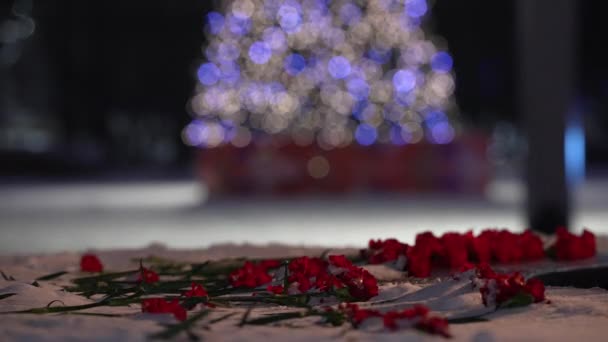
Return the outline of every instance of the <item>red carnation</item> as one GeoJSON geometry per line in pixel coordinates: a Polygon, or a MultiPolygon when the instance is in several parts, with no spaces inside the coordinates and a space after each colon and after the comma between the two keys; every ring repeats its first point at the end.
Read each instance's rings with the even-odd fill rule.
{"type": "Polygon", "coordinates": [[[365,301],[378,295],[378,287],[376,278],[363,268],[355,267],[339,277],[347,287],[351,296],[358,300],[365,301]]]}
{"type": "Polygon", "coordinates": [[[492,258],[492,238],[494,235],[494,231],[487,230],[482,232],[479,236],[473,237],[469,244],[470,253],[475,261],[482,263],[489,263],[492,258]]]}
{"type": "Polygon", "coordinates": [[[458,269],[468,262],[468,241],[466,236],[458,233],[446,233],[441,237],[440,241],[442,245],[442,250],[441,252],[443,264],[453,269],[458,269]]]}
{"type": "Polygon", "coordinates": [[[191,289],[185,292],[184,292],[183,296],[187,298],[196,297],[206,297],[208,296],[208,292],[206,290],[203,286],[203,285],[192,282],[191,285],[191,289]]]}
{"type": "Polygon", "coordinates": [[[283,286],[279,285],[274,286],[272,285],[268,285],[267,287],[267,291],[277,295],[279,294],[283,294],[285,290],[283,286]]]}
{"type": "Polygon", "coordinates": [[[431,268],[430,251],[422,246],[416,245],[408,250],[407,255],[407,269],[410,276],[422,278],[429,277],[431,273],[431,268]]]}
{"type": "Polygon", "coordinates": [[[149,284],[155,283],[159,281],[159,275],[155,272],[151,270],[144,267],[141,267],[140,273],[137,282],[143,282],[149,284]]]}
{"type": "Polygon", "coordinates": [[[525,261],[533,261],[541,259],[545,257],[545,251],[544,253],[543,243],[539,236],[536,235],[529,230],[526,230],[524,233],[520,234],[520,240],[519,244],[522,251],[523,255],[525,261]]]}
{"type": "Polygon", "coordinates": [[[538,279],[534,278],[533,279],[529,279],[526,283],[525,288],[526,288],[526,292],[530,294],[534,297],[534,301],[536,302],[540,302],[544,300],[545,298],[545,287],[542,281],[538,279]]]}
{"type": "Polygon", "coordinates": [[[534,300],[534,302],[539,302],[545,299],[544,293],[545,291],[544,285],[541,280],[535,279],[525,280],[521,274],[517,272],[510,274],[501,274],[494,272],[486,263],[477,268],[477,276],[485,281],[480,291],[484,305],[488,306],[494,304],[499,305],[507,301],[520,294],[529,294],[534,300]]]}
{"type": "Polygon", "coordinates": [[[100,260],[96,255],[92,254],[86,254],[81,257],[80,266],[82,272],[102,272],[103,270],[103,266],[100,260]]]}
{"type": "Polygon", "coordinates": [[[244,265],[240,268],[232,272],[229,276],[230,281],[233,287],[237,287],[254,288],[271,282],[272,278],[267,272],[267,264],[255,264],[247,260],[244,265]]]}
{"type": "Polygon", "coordinates": [[[557,240],[554,246],[556,258],[559,260],[576,260],[589,258],[595,256],[596,252],[596,243],[594,234],[586,230],[584,230],[582,235],[579,237],[569,232],[565,228],[561,227],[557,231],[557,240]]]}
{"type": "Polygon", "coordinates": [[[416,328],[427,333],[440,335],[447,338],[451,338],[451,334],[449,332],[449,324],[446,318],[438,317],[428,317],[421,320],[417,325],[416,323],[416,328]]]}
{"type": "Polygon", "coordinates": [[[156,314],[171,313],[177,320],[182,321],[186,320],[187,316],[187,311],[179,304],[179,300],[175,299],[170,302],[162,298],[147,298],[142,300],[142,312],[156,314]]]}
{"type": "Polygon", "coordinates": [[[380,240],[369,240],[369,249],[363,253],[365,258],[367,258],[370,264],[380,264],[388,262],[397,260],[401,256],[405,256],[409,247],[407,244],[402,243],[395,239],[388,239],[384,241],[380,240]]]}

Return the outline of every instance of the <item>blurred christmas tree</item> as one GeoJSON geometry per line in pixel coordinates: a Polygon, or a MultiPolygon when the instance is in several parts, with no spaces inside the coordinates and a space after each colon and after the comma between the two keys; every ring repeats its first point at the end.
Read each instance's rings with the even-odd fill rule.
{"type": "Polygon", "coordinates": [[[456,107],[453,100],[454,82],[451,57],[439,39],[429,34],[423,27],[423,19],[430,9],[426,0],[232,0],[221,2],[221,11],[207,14],[205,31],[209,41],[204,47],[205,60],[197,70],[197,86],[189,106],[195,119],[183,129],[183,139],[188,145],[210,148],[226,144],[243,147],[263,135],[292,139],[296,145],[316,144],[325,150],[346,146],[354,142],[364,146],[376,143],[402,145],[426,140],[431,143],[444,144],[451,142],[456,134],[456,107]]]}

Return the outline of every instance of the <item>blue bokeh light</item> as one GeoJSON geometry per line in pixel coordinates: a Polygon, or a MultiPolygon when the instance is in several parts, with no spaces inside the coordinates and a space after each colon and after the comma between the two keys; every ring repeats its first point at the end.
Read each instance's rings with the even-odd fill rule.
{"type": "Polygon", "coordinates": [[[263,40],[274,50],[278,51],[282,51],[286,50],[287,46],[287,40],[284,33],[280,28],[276,27],[270,27],[265,29],[263,33],[263,40]]]}
{"type": "Polygon", "coordinates": [[[377,63],[382,64],[389,62],[392,56],[392,51],[389,49],[384,50],[372,48],[373,49],[368,50],[366,54],[368,58],[372,60],[377,63]]]}
{"type": "Polygon", "coordinates": [[[404,138],[402,133],[403,129],[398,125],[393,125],[390,129],[389,133],[390,139],[392,144],[400,146],[402,146],[408,143],[408,141],[404,138]]]}
{"type": "Polygon", "coordinates": [[[451,56],[446,52],[441,51],[443,52],[439,52],[432,56],[431,61],[431,66],[432,70],[438,73],[446,73],[451,71],[453,64],[453,60],[451,56]]]}
{"type": "Polygon", "coordinates": [[[433,110],[428,113],[425,118],[425,123],[428,127],[432,127],[431,128],[437,124],[449,121],[447,116],[444,112],[437,110],[433,110]]]}
{"type": "Polygon", "coordinates": [[[405,10],[408,15],[413,18],[419,18],[425,15],[428,9],[428,8],[426,0],[406,0],[405,3],[405,10]]]}
{"type": "Polygon", "coordinates": [[[377,132],[374,127],[363,123],[358,125],[355,131],[355,138],[358,143],[363,146],[367,146],[371,145],[376,141],[377,137],[377,132]]]}
{"type": "Polygon", "coordinates": [[[239,56],[240,55],[240,51],[238,46],[232,43],[231,43],[224,42],[219,45],[217,53],[218,59],[221,61],[232,61],[236,60],[239,56]]]}
{"type": "Polygon", "coordinates": [[[303,71],[306,67],[306,60],[302,55],[293,53],[287,56],[284,61],[284,66],[285,70],[289,75],[294,76],[298,74],[303,71]]]}
{"type": "Polygon", "coordinates": [[[200,66],[197,72],[197,77],[201,84],[208,86],[215,85],[213,84],[217,83],[221,75],[221,71],[215,64],[211,63],[205,63],[200,66]]]}
{"type": "Polygon", "coordinates": [[[571,186],[577,185],[583,181],[585,176],[585,158],[586,160],[585,145],[586,147],[584,130],[579,118],[573,120],[570,119],[565,132],[564,149],[565,147],[565,159],[566,177],[569,184],[571,186]]]}
{"type": "Polygon", "coordinates": [[[340,18],[343,23],[350,26],[355,24],[359,22],[361,18],[362,14],[361,9],[357,6],[351,3],[346,3],[340,8],[339,13],[340,18]]]}
{"type": "Polygon", "coordinates": [[[432,142],[439,144],[447,144],[451,142],[454,138],[454,130],[450,124],[446,121],[442,121],[435,124],[431,127],[431,134],[432,142]]]}
{"type": "Polygon", "coordinates": [[[331,76],[335,79],[342,79],[350,75],[351,71],[351,66],[349,60],[341,56],[337,56],[330,59],[328,63],[328,70],[331,76]]]}
{"type": "Polygon", "coordinates": [[[286,5],[282,5],[279,9],[277,15],[279,24],[284,31],[288,33],[294,33],[299,31],[300,25],[302,21],[302,17],[297,7],[290,4],[286,5]]]}
{"type": "Polygon", "coordinates": [[[346,82],[346,87],[349,92],[354,98],[358,100],[362,100],[366,99],[369,95],[370,87],[366,81],[358,77],[350,79],[346,82]]]}
{"type": "Polygon", "coordinates": [[[239,81],[241,77],[241,73],[239,64],[235,62],[225,62],[220,65],[221,77],[222,82],[231,85],[236,85],[239,81]]]}
{"type": "Polygon", "coordinates": [[[406,93],[412,90],[416,85],[416,73],[410,70],[405,70],[403,69],[396,72],[393,76],[392,80],[394,87],[395,91],[402,93],[406,93]]]}
{"type": "Polygon", "coordinates": [[[364,110],[365,110],[369,103],[367,100],[360,100],[355,103],[352,108],[352,116],[358,120],[362,121],[363,119],[364,121],[363,114],[364,110]]]}
{"type": "Polygon", "coordinates": [[[237,36],[243,36],[247,34],[251,29],[252,24],[250,18],[240,18],[233,16],[228,16],[228,26],[231,33],[237,36]]]}
{"type": "Polygon", "coordinates": [[[225,21],[225,19],[223,15],[217,12],[211,12],[207,14],[207,21],[210,33],[211,33],[215,35],[219,34],[223,29],[225,21]]]}
{"type": "Polygon", "coordinates": [[[267,63],[270,59],[272,55],[271,49],[267,43],[259,41],[252,43],[249,49],[249,56],[252,61],[257,64],[263,64],[267,63]]]}

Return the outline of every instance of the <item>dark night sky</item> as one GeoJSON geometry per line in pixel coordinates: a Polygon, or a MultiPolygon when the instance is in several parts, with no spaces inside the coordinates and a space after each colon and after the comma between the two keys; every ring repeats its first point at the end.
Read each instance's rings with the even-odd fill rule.
{"type": "MultiPolygon", "coordinates": [[[[108,168],[149,164],[150,160],[138,151],[160,139],[171,139],[178,153],[174,163],[187,162],[191,151],[180,144],[179,131],[189,119],[185,106],[194,86],[194,71],[201,58],[203,16],[213,7],[213,2],[206,0],[134,0],[124,1],[35,0],[32,15],[37,25],[35,35],[24,44],[22,57],[14,68],[16,96],[36,108],[42,108],[61,133],[61,143],[57,155],[78,165],[79,145],[83,136],[89,137],[105,151],[101,159],[108,168]],[[112,139],[112,115],[119,109],[131,123],[130,130],[137,133],[137,122],[155,122],[156,127],[149,131],[149,140],[131,150],[123,145],[123,140],[112,139]]],[[[457,84],[457,100],[466,122],[474,126],[489,129],[498,120],[518,121],[515,98],[517,82],[515,78],[514,1],[504,0],[491,2],[478,0],[461,1],[437,0],[433,11],[433,18],[429,23],[432,30],[447,39],[449,51],[454,55],[457,84]]],[[[608,55],[602,44],[605,35],[598,27],[603,26],[602,1],[581,1],[580,89],[586,103],[597,115],[596,121],[608,128],[605,117],[608,106],[605,99],[608,92],[608,55]]],[[[591,161],[602,161],[607,146],[599,143],[589,149],[591,161]]],[[[18,161],[28,160],[11,154],[18,161]]],[[[5,17],[7,12],[5,7],[0,16],[5,17]]]]}

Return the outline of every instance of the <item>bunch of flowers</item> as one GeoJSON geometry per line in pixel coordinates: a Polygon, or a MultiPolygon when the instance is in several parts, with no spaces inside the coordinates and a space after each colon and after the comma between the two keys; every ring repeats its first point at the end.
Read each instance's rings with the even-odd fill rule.
{"type": "MultiPolygon", "coordinates": [[[[288,274],[287,279],[283,279],[284,285],[268,285],[266,289],[270,292],[276,294],[296,294],[326,292],[346,289],[351,297],[358,300],[368,300],[378,294],[377,280],[366,270],[354,265],[343,255],[332,255],[326,260],[320,258],[303,256],[291,260],[287,266],[288,274]]],[[[230,278],[231,284],[235,287],[254,288],[271,283],[274,279],[268,272],[268,264],[278,268],[279,264],[264,262],[257,264],[246,262],[244,266],[231,273],[230,278]]]]}
{"type": "Polygon", "coordinates": [[[484,305],[489,306],[498,306],[525,305],[543,301],[545,298],[545,288],[543,282],[534,278],[527,280],[518,272],[507,274],[496,273],[488,264],[480,264],[475,271],[475,276],[472,280],[474,287],[479,287],[484,305]]]}
{"type": "Polygon", "coordinates": [[[280,262],[275,260],[263,260],[263,261],[256,263],[248,261],[240,268],[230,273],[229,278],[232,286],[234,287],[255,288],[259,286],[264,285],[272,281],[272,276],[268,273],[270,269],[278,268],[280,266],[280,262]]]}
{"type": "MultiPolygon", "coordinates": [[[[485,230],[476,237],[470,231],[463,234],[450,232],[437,237],[430,232],[417,234],[414,246],[409,246],[394,239],[382,240],[370,240],[368,249],[362,251],[362,256],[372,264],[392,262],[399,270],[407,270],[411,276],[420,277],[430,277],[432,267],[446,267],[456,271],[473,263],[488,263],[492,262],[507,263],[515,263],[533,261],[544,258],[546,254],[541,238],[529,230],[522,233],[513,233],[506,230],[485,230]]],[[[574,260],[588,258],[594,256],[596,252],[594,235],[586,230],[579,238],[562,228],[558,230],[556,244],[549,249],[554,251],[558,260],[574,260]]]]}
{"type": "Polygon", "coordinates": [[[596,254],[596,243],[594,234],[585,229],[580,237],[578,237],[569,232],[564,228],[559,228],[556,233],[557,237],[556,242],[552,249],[555,253],[556,260],[575,260],[584,259],[592,257],[596,254]]]}

